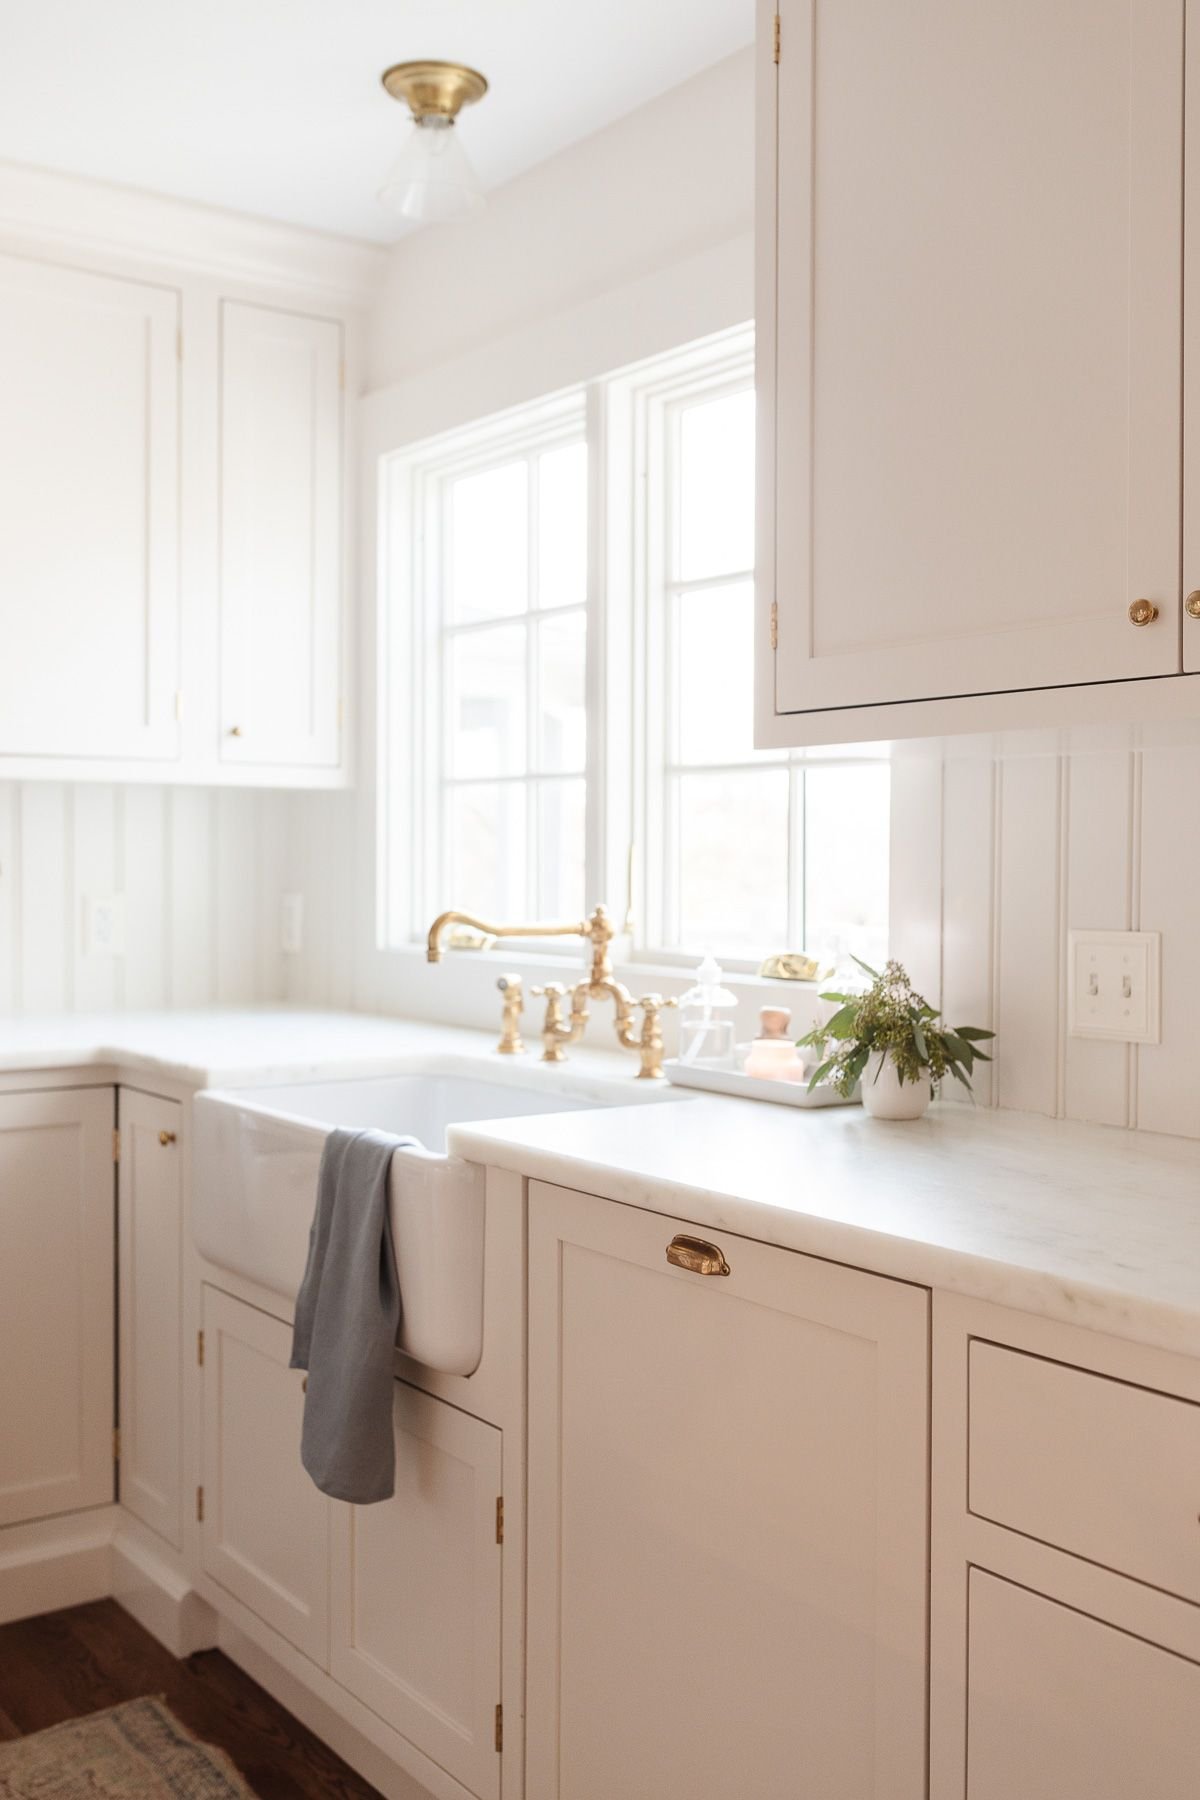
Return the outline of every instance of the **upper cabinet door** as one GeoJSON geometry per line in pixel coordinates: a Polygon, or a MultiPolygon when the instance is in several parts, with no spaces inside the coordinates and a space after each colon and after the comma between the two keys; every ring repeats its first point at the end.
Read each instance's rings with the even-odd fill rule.
{"type": "Polygon", "coordinates": [[[179,295],[170,289],[3,255],[0,259],[0,722],[0,755],[171,759],[177,755],[178,629],[179,295]]]}
{"type": "MultiPolygon", "coordinates": [[[[843,0],[782,0],[775,131],[764,130],[763,229],[777,239],[760,325],[767,409],[774,403],[775,479],[764,482],[764,505],[773,506],[776,713],[1176,674],[1179,668],[1180,342],[1183,0],[843,0]],[[1128,610],[1140,598],[1159,607],[1153,623],[1137,629],[1128,610]]],[[[769,32],[762,53],[769,101],[775,94],[769,32]]]]}
{"type": "Polygon", "coordinates": [[[1185,597],[1182,622],[1184,671],[1200,673],[1200,31],[1192,30],[1187,35],[1185,208],[1184,231],[1185,258],[1184,281],[1185,310],[1184,325],[1185,360],[1184,449],[1184,534],[1183,589],[1185,597]]]}
{"type": "Polygon", "coordinates": [[[227,301],[222,304],[220,358],[220,508],[221,756],[227,762],[261,765],[334,766],[339,762],[343,473],[342,414],[342,326],[335,321],[301,316],[258,305],[227,301]]]}

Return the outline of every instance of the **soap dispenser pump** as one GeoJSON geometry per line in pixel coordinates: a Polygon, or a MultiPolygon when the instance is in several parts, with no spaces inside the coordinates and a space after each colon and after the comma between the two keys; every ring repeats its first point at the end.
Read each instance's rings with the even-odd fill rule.
{"type": "Polygon", "coordinates": [[[721,984],[722,970],[714,958],[708,954],[697,971],[697,983],[685,993],[680,1001],[679,1060],[683,1065],[713,1069],[728,1069],[734,1066],[734,1020],[729,1014],[737,1005],[737,997],[721,984]]]}

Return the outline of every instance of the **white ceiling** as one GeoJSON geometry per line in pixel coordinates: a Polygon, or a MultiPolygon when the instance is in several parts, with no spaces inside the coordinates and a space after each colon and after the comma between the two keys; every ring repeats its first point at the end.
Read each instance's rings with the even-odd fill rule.
{"type": "Polygon", "coordinates": [[[401,233],[373,199],[379,180],[396,151],[407,112],[380,89],[379,74],[391,62],[429,56],[467,62],[488,76],[492,92],[462,118],[463,141],[487,186],[498,185],[752,41],[755,0],[340,0],[48,0],[0,0],[0,157],[364,238],[388,241],[401,233]]]}

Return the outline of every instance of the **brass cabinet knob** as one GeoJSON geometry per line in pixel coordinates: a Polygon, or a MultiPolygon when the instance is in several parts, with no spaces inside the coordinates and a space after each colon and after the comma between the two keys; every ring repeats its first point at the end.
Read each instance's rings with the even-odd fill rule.
{"type": "Polygon", "coordinates": [[[1149,599],[1139,598],[1129,605],[1128,616],[1134,625],[1140,627],[1148,625],[1158,617],[1159,609],[1157,605],[1149,599]]]}
{"type": "Polygon", "coordinates": [[[708,1241],[686,1234],[677,1234],[666,1247],[666,1259],[672,1265],[702,1276],[728,1276],[731,1271],[725,1256],[718,1246],[708,1241]]]}
{"type": "Polygon", "coordinates": [[[1192,619],[1200,620],[1200,588],[1188,594],[1185,601],[1185,610],[1192,619]]]}
{"type": "Polygon", "coordinates": [[[158,1135],[160,1145],[166,1147],[176,1142],[176,1133],[171,1131],[161,1130],[158,1135]]]}
{"type": "Polygon", "coordinates": [[[244,734],[240,725],[235,725],[230,728],[229,736],[234,737],[240,737],[244,734]]]}

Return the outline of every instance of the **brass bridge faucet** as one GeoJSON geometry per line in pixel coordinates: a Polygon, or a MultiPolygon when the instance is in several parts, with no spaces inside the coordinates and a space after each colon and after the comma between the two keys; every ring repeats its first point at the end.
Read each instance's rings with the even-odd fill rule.
{"type": "MultiPolygon", "coordinates": [[[[587,920],[569,924],[493,925],[453,909],[437,917],[428,933],[427,960],[436,964],[443,956],[442,934],[451,926],[467,926],[491,938],[575,936],[591,943],[592,960],[589,974],[571,988],[569,1016],[563,1016],[568,989],[557,981],[531,991],[548,999],[543,1034],[543,1062],[565,1061],[564,1044],[580,1041],[590,1017],[589,999],[612,1000],[616,1035],[622,1047],[640,1052],[639,1080],[662,1078],[663,1043],[660,1012],[678,1003],[653,993],[637,1000],[614,975],[609,947],[616,932],[605,906],[598,905],[587,920]],[[641,1007],[644,1018],[639,1032],[634,1014],[641,1007]]],[[[501,1053],[512,1054],[521,1043],[517,1026],[521,1005],[520,981],[515,976],[504,976],[500,986],[505,998],[501,1053]]]]}

